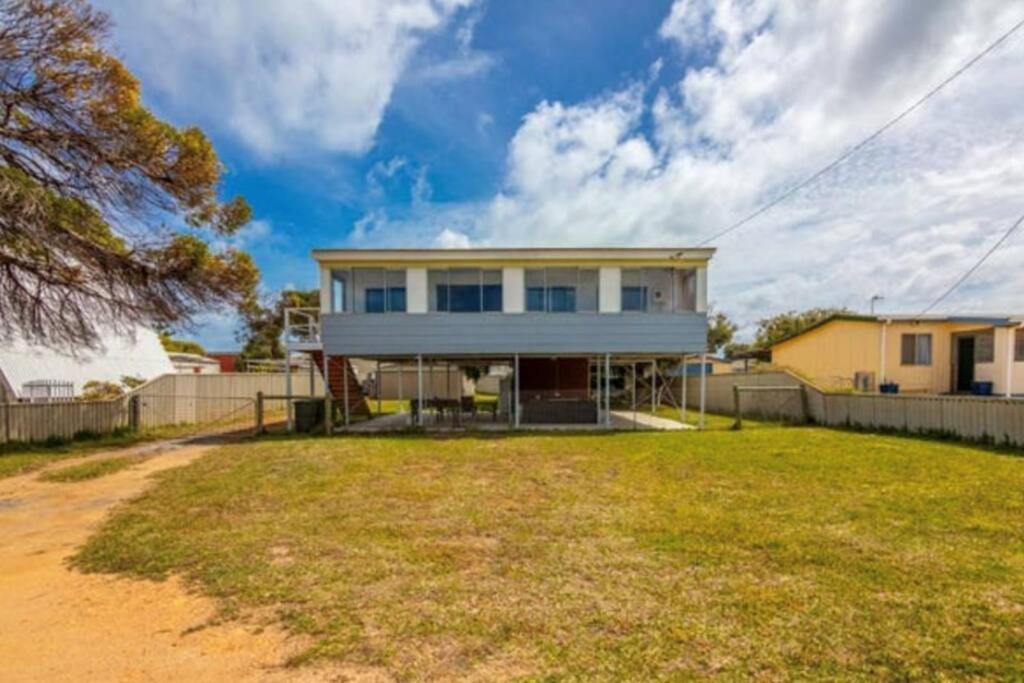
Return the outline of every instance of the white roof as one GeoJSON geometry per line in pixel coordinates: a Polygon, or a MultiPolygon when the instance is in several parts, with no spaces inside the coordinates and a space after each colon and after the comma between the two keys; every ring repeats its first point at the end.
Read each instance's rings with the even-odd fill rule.
{"type": "Polygon", "coordinates": [[[16,339],[11,343],[0,344],[0,377],[17,397],[22,397],[22,385],[33,380],[61,380],[73,382],[75,395],[80,394],[85,383],[91,380],[119,382],[123,376],[133,376],[148,380],[160,375],[176,372],[156,333],[146,328],[138,328],[133,337],[101,332],[101,347],[98,351],[84,350],[75,355],[28,343],[22,339],[16,339]]]}
{"type": "Polygon", "coordinates": [[[197,354],[182,352],[170,352],[168,355],[172,363],[191,364],[219,365],[219,361],[215,359],[197,354]]]}
{"type": "Polygon", "coordinates": [[[708,261],[715,252],[715,248],[659,247],[654,248],[638,247],[537,248],[484,248],[445,249],[314,249],[312,253],[314,259],[320,262],[333,262],[390,261],[395,262],[464,261],[469,262],[492,261],[527,261],[596,260],[612,262],[677,261],[708,261]]]}

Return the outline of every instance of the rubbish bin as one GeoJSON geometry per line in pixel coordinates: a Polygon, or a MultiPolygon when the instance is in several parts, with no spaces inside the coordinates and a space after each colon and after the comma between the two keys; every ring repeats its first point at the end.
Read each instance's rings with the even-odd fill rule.
{"type": "Polygon", "coordinates": [[[892,382],[880,384],[879,389],[880,393],[887,394],[899,394],[899,384],[892,382]]]}
{"type": "Polygon", "coordinates": [[[980,396],[989,396],[993,395],[993,382],[989,381],[976,381],[972,383],[972,394],[980,396]]]}
{"type": "Polygon", "coordinates": [[[294,423],[296,431],[302,433],[310,433],[319,425],[324,421],[324,400],[320,399],[308,399],[294,402],[295,419],[294,423]]]}

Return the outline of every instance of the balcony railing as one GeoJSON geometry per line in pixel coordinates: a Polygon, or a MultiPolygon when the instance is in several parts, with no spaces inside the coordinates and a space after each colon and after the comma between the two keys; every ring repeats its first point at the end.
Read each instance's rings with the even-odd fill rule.
{"type": "Polygon", "coordinates": [[[284,325],[283,338],[286,346],[302,346],[319,345],[321,341],[320,312],[319,308],[286,308],[284,312],[284,325]]]}

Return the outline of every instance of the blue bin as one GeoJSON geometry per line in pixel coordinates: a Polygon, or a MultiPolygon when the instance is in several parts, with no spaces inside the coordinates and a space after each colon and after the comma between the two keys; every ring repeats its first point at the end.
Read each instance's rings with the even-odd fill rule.
{"type": "Polygon", "coordinates": [[[993,382],[989,381],[976,381],[972,383],[972,394],[980,396],[989,396],[993,395],[993,382]]]}
{"type": "Polygon", "coordinates": [[[879,385],[879,389],[880,393],[887,394],[899,394],[899,383],[890,382],[888,383],[883,383],[879,385]]]}

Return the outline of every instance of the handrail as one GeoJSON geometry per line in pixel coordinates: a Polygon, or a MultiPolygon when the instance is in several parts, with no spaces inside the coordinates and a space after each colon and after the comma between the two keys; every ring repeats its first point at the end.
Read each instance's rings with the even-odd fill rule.
{"type": "Polygon", "coordinates": [[[294,307],[284,309],[284,321],[283,338],[286,343],[320,343],[320,309],[308,307],[294,307]]]}

